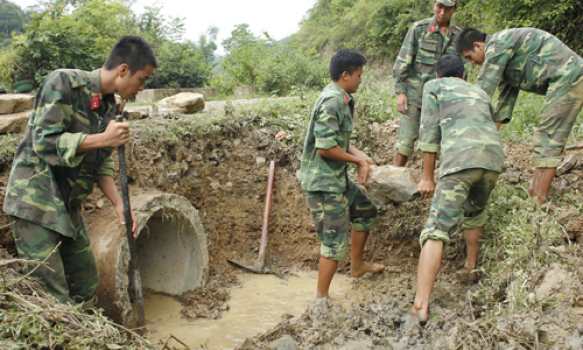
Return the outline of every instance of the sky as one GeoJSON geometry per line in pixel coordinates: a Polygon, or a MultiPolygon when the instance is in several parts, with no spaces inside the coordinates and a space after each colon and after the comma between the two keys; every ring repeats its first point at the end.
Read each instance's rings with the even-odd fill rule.
{"type": "MultiPolygon", "coordinates": [[[[293,1],[273,0],[210,0],[200,1],[178,0],[138,0],[132,9],[135,13],[141,13],[144,6],[162,6],[162,13],[168,17],[178,17],[185,18],[184,22],[186,30],[185,39],[197,40],[200,35],[205,33],[208,27],[215,26],[219,28],[218,42],[219,46],[217,53],[222,54],[224,49],[219,45],[221,41],[229,37],[236,24],[247,23],[253,33],[260,34],[266,30],[274,39],[279,40],[297,32],[299,28],[299,23],[317,0],[297,0],[293,1]]],[[[36,4],[39,0],[9,0],[24,8],[36,4]]]]}

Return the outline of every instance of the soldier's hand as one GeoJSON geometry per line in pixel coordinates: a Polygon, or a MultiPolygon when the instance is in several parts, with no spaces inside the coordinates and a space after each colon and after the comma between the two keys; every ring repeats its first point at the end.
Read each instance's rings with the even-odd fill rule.
{"type": "Polygon", "coordinates": [[[114,120],[110,121],[105,130],[101,135],[104,139],[105,145],[111,147],[118,147],[123,145],[129,142],[130,138],[130,126],[128,123],[122,122],[119,123],[114,120]]]}
{"type": "Polygon", "coordinates": [[[427,180],[423,179],[419,184],[417,189],[420,194],[421,192],[421,197],[422,199],[431,198],[433,197],[435,190],[435,184],[432,178],[427,180]]]}
{"type": "Polygon", "coordinates": [[[366,188],[367,186],[366,182],[369,177],[373,179],[372,175],[372,171],[370,167],[368,161],[364,160],[358,163],[358,176],[359,184],[364,185],[366,188]]]}
{"type": "MultiPolygon", "coordinates": [[[[120,205],[116,205],[115,209],[116,213],[118,216],[120,221],[120,225],[124,226],[126,225],[125,218],[125,213],[123,205],[123,203],[118,204],[120,205]]],[[[132,230],[134,239],[136,239],[138,235],[138,230],[137,221],[136,219],[133,211],[131,211],[132,223],[132,230]]]]}
{"type": "Polygon", "coordinates": [[[406,115],[406,114],[408,107],[408,101],[407,97],[405,93],[399,93],[397,99],[397,105],[398,109],[401,114],[406,115]]]}

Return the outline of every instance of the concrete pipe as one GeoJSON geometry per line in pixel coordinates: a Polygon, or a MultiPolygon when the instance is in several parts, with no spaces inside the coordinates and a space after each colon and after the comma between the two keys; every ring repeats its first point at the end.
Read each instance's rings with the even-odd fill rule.
{"type": "MultiPolygon", "coordinates": [[[[149,291],[173,295],[180,295],[187,291],[203,286],[208,275],[208,252],[205,234],[196,210],[185,197],[155,191],[130,197],[131,205],[136,217],[140,234],[137,241],[142,287],[149,291]]],[[[91,244],[96,257],[100,280],[97,292],[97,307],[104,309],[104,313],[118,323],[131,327],[138,325],[131,305],[129,288],[128,269],[130,262],[129,249],[124,226],[120,225],[118,220],[113,220],[109,217],[108,222],[94,222],[90,231],[91,244]]]]}

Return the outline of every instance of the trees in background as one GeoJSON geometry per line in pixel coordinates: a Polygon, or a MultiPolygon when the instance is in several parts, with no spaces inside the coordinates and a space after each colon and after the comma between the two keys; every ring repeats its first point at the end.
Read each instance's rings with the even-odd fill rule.
{"type": "MultiPolygon", "coordinates": [[[[298,35],[304,48],[314,48],[320,51],[333,52],[340,48],[347,47],[358,49],[370,57],[383,60],[391,60],[395,58],[408,29],[413,22],[433,16],[433,3],[429,0],[319,0],[308,12],[307,16],[301,23],[298,35]]],[[[453,18],[456,24],[461,27],[475,27],[491,33],[507,28],[528,26],[543,29],[555,35],[580,54],[583,54],[583,3],[579,0],[458,0],[459,8],[453,18]]]]}
{"type": "Polygon", "coordinates": [[[13,3],[6,0],[0,0],[0,48],[6,47],[12,43],[12,33],[24,33],[24,26],[30,18],[29,14],[24,12],[21,8],[13,3]]]}
{"type": "Polygon", "coordinates": [[[223,70],[212,79],[211,85],[218,87],[223,94],[229,94],[235,86],[253,85],[261,87],[265,91],[278,94],[286,93],[291,90],[312,88],[319,89],[329,80],[327,64],[323,63],[320,55],[314,49],[306,50],[302,49],[296,39],[288,38],[278,42],[272,38],[265,32],[260,36],[251,33],[247,24],[240,24],[231,32],[231,36],[222,42],[225,49],[225,54],[220,63],[223,70]]]}
{"type": "Polygon", "coordinates": [[[160,61],[160,65],[153,78],[148,83],[148,87],[197,87],[204,86],[210,78],[213,53],[216,48],[216,29],[208,37],[204,36],[198,41],[204,45],[199,46],[194,42],[181,40],[184,29],[183,18],[167,18],[160,13],[161,7],[146,7],[144,14],[138,16],[130,10],[131,1],[82,0],[56,0],[49,3],[32,15],[31,23],[24,27],[24,33],[14,36],[14,42],[0,52],[0,83],[9,86],[15,82],[23,80],[34,80],[38,85],[50,71],[59,68],[71,68],[91,70],[101,67],[113,45],[123,36],[134,34],[140,35],[150,42],[160,61]]]}

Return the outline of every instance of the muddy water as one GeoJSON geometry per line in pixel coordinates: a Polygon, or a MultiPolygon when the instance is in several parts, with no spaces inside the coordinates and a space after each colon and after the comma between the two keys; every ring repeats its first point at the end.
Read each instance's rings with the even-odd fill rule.
{"type": "MultiPolygon", "coordinates": [[[[240,275],[241,286],[230,289],[231,300],[227,303],[231,309],[223,313],[221,318],[217,320],[197,319],[193,323],[181,317],[180,311],[182,307],[180,303],[171,297],[152,294],[146,295],[144,300],[146,320],[149,331],[148,339],[155,344],[161,340],[165,342],[171,334],[192,347],[198,347],[206,343],[209,349],[216,350],[231,349],[243,343],[245,339],[273,327],[279,322],[283,313],[299,316],[306,310],[308,300],[312,300],[315,296],[317,272],[300,272],[284,281],[272,275],[260,275],[250,274],[240,275]]],[[[344,275],[337,274],[332,281],[331,290],[331,296],[343,304],[350,289],[350,278],[344,275]]],[[[170,344],[179,345],[172,340],[170,344]]]]}

